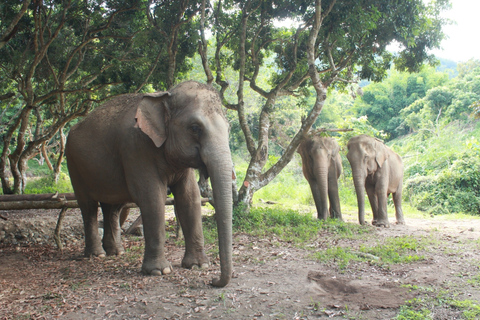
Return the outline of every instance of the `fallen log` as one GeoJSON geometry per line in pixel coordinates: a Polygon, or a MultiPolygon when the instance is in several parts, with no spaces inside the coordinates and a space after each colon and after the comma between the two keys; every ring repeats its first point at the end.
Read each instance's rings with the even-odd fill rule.
{"type": "MultiPolygon", "coordinates": [[[[50,194],[11,195],[0,195],[0,210],[19,210],[42,209],[61,209],[54,233],[54,239],[59,250],[63,249],[60,236],[62,224],[66,211],[70,208],[79,208],[74,193],[52,193],[50,194]]],[[[129,212],[124,209],[135,208],[139,207],[134,203],[126,203],[122,210],[122,225],[125,220],[129,212]]],[[[142,223],[141,216],[139,216],[127,231],[127,233],[131,232],[142,223]]],[[[165,205],[174,205],[174,198],[167,198],[165,205]]],[[[207,198],[201,198],[201,204],[204,205],[208,202],[207,198]]],[[[0,214],[0,218],[7,220],[8,219],[0,214]]]]}
{"type": "Polygon", "coordinates": [[[32,194],[10,195],[0,195],[0,202],[23,201],[40,201],[51,200],[55,201],[70,200],[76,200],[74,193],[60,193],[56,193],[42,194],[32,194]]]}
{"type": "MultiPolygon", "coordinates": [[[[18,210],[41,209],[51,209],[74,208],[79,208],[78,204],[76,200],[51,199],[45,200],[11,200],[13,199],[4,200],[0,199],[0,210],[18,210]]],[[[134,203],[128,203],[124,206],[127,208],[137,208],[138,206],[134,203]]],[[[167,198],[166,205],[173,205],[174,203],[173,198],[167,198]]],[[[202,204],[205,204],[209,199],[202,199],[202,204]]]]}

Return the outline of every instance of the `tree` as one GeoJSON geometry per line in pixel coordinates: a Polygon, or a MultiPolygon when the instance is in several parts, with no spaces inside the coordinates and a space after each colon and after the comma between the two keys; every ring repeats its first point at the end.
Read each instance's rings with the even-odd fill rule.
{"type": "Polygon", "coordinates": [[[19,23],[23,16],[27,11],[28,7],[30,4],[31,0],[24,0],[19,3],[17,2],[8,2],[3,4],[3,13],[2,18],[0,26],[0,49],[2,49],[11,38],[15,36],[16,32],[18,31],[18,27],[19,23]]]}
{"type": "MultiPolygon", "coordinates": [[[[146,9],[146,15],[150,24],[154,27],[155,32],[159,38],[165,41],[166,52],[162,55],[163,51],[158,49],[158,54],[156,58],[156,62],[162,61],[163,63],[157,67],[161,70],[166,70],[166,89],[172,87],[177,79],[181,71],[186,71],[186,69],[178,70],[179,66],[184,67],[185,58],[193,55],[197,46],[199,36],[196,31],[198,28],[198,21],[194,20],[201,8],[201,1],[189,0],[166,1],[162,0],[149,0],[146,9]]],[[[155,41],[153,43],[161,44],[161,42],[155,41]]]]}
{"type": "Polygon", "coordinates": [[[355,1],[317,1],[313,4],[298,0],[282,1],[241,0],[219,0],[215,5],[212,17],[216,51],[212,64],[204,64],[207,74],[215,72],[215,81],[219,86],[227,108],[236,114],[239,125],[243,133],[250,159],[245,178],[238,191],[237,204],[250,205],[255,191],[269,183],[291,160],[302,138],[313,126],[323,107],[329,87],[344,87],[360,79],[383,80],[393,62],[399,70],[418,71],[424,62],[434,62],[434,57],[426,53],[429,49],[438,47],[443,35],[441,27],[444,22],[438,14],[448,7],[448,1],[437,1],[426,4],[422,0],[396,1],[373,0],[355,1]],[[314,88],[315,98],[313,105],[306,107],[302,119],[297,119],[296,133],[292,136],[281,157],[271,167],[266,168],[271,137],[273,120],[278,112],[278,101],[287,96],[305,96],[309,93],[308,87],[314,88]],[[273,58],[274,72],[266,85],[260,86],[257,81],[264,68],[263,64],[269,56],[273,58]],[[246,85],[263,99],[262,105],[257,107],[248,106],[245,99],[246,85]],[[229,64],[233,64],[238,76],[234,81],[227,81],[224,71],[229,64]],[[258,132],[254,133],[250,128],[248,119],[253,113],[257,116],[258,132]],[[278,21],[285,21],[286,17],[297,23],[297,27],[284,27],[276,25],[278,21]],[[394,42],[400,44],[401,49],[396,55],[389,52],[386,47],[394,42]],[[235,86],[236,97],[227,96],[227,88],[235,86]],[[230,52],[232,56],[226,56],[225,52],[230,52]]]}
{"type": "Polygon", "coordinates": [[[64,142],[64,128],[68,129],[75,119],[84,115],[101,102],[110,97],[127,92],[138,92],[142,90],[166,89],[172,84],[171,75],[180,76],[190,68],[185,59],[195,53],[196,38],[189,39],[188,35],[194,34],[192,25],[187,33],[181,28],[186,12],[192,11],[191,15],[198,11],[198,4],[191,4],[187,1],[181,2],[181,6],[168,7],[169,15],[162,11],[170,2],[156,2],[144,0],[127,1],[121,0],[65,1],[41,0],[30,3],[24,0],[22,8],[10,1],[0,4],[0,18],[3,46],[0,50],[0,105],[2,109],[1,129],[3,147],[0,159],[0,177],[4,193],[23,193],[26,182],[27,161],[38,154],[49,163],[49,154],[56,154],[55,164],[52,168],[58,177],[63,156],[64,142]],[[158,24],[165,20],[179,22],[159,35],[158,24]],[[175,58],[174,63],[167,63],[163,60],[173,51],[175,58]],[[14,179],[13,186],[8,178],[8,170],[12,173],[14,179]],[[22,11],[21,18],[9,18],[16,12],[18,17],[22,11]],[[14,32],[9,32],[10,25],[14,25],[14,32]],[[157,15],[164,16],[163,20],[157,19],[157,15]],[[173,43],[164,39],[175,39],[173,43]]]}
{"type": "MultiPolygon", "coordinates": [[[[411,116],[407,122],[405,119],[409,114],[405,109],[416,101],[423,98],[429,90],[447,83],[449,78],[446,73],[438,72],[432,67],[425,66],[417,73],[399,72],[395,70],[391,70],[388,77],[380,83],[372,83],[363,88],[364,95],[355,101],[356,116],[367,115],[369,120],[374,127],[387,133],[390,139],[393,139],[400,135],[405,134],[418,128],[418,118],[411,116]]],[[[416,108],[418,104],[413,107],[411,108],[416,108]]]]}
{"type": "Polygon", "coordinates": [[[400,111],[400,115],[404,120],[403,124],[407,127],[414,131],[420,131],[438,134],[440,125],[445,125],[456,120],[466,120],[472,111],[472,108],[475,114],[475,104],[480,98],[480,67],[472,61],[463,64],[459,64],[459,76],[447,81],[442,85],[437,84],[433,87],[428,89],[424,97],[415,101],[400,111]]]}

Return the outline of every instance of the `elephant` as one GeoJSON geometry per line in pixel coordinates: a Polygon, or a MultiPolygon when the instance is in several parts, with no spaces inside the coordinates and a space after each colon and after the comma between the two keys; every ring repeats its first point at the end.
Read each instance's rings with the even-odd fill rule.
{"type": "Polygon", "coordinates": [[[365,135],[359,135],[350,139],[347,145],[348,150],[347,157],[352,169],[352,173],[358,204],[358,216],[360,224],[365,224],[365,203],[364,190],[366,190],[373,213],[373,219],[372,224],[378,226],[389,227],[387,211],[387,197],[392,193],[396,214],[396,220],[397,224],[405,224],[401,203],[402,199],[403,165],[401,157],[384,144],[381,140],[365,135]]]}
{"type": "Polygon", "coordinates": [[[185,242],[185,252],[181,265],[186,268],[194,266],[207,267],[209,262],[204,250],[201,210],[201,197],[193,169],[197,169],[206,177],[210,177],[215,203],[215,217],[217,225],[221,275],[211,281],[213,286],[222,287],[228,284],[232,276],[232,173],[233,165],[229,145],[229,125],[221,109],[222,105],[218,92],[212,86],[192,81],[185,81],[168,91],[151,93],[122,95],[107,102],[90,113],[84,120],[72,127],[67,140],[66,149],[67,165],[75,195],[82,214],[85,233],[85,256],[118,255],[124,253],[119,222],[119,216],[126,203],[135,202],[139,207],[143,223],[145,247],[142,269],[143,274],[158,276],[172,272],[171,264],[165,259],[165,205],[168,187],[174,196],[175,213],[183,231],[185,242]],[[104,218],[104,237],[100,239],[97,219],[98,203],[102,210],[104,218]]]}
{"type": "Polygon", "coordinates": [[[317,215],[318,219],[326,220],[329,212],[331,218],[335,218],[342,220],[338,188],[338,179],[342,171],[342,161],[339,152],[339,145],[335,139],[324,137],[315,136],[304,139],[301,143],[296,151],[301,155],[303,173],[310,186],[317,210],[317,215]],[[330,208],[328,208],[328,200],[330,204],[330,208]]]}

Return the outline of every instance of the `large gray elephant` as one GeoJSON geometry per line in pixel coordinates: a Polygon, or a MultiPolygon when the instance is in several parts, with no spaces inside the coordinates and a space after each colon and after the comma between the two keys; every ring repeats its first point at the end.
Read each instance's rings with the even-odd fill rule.
{"type": "Polygon", "coordinates": [[[342,220],[338,189],[338,178],[342,171],[342,163],[339,151],[339,146],[336,140],[332,138],[313,136],[302,141],[299,146],[297,152],[301,155],[302,161],[302,167],[304,175],[310,186],[317,210],[317,218],[326,220],[330,212],[330,217],[342,220]],[[328,208],[328,202],[330,202],[330,208],[328,208]]]}
{"type": "Polygon", "coordinates": [[[347,157],[351,165],[354,184],[357,196],[358,206],[358,215],[360,224],[365,224],[365,211],[364,190],[366,190],[373,212],[372,225],[388,227],[387,202],[388,195],[392,194],[395,207],[397,224],[405,224],[401,205],[403,176],[403,165],[401,157],[384,144],[381,140],[365,135],[360,135],[350,139],[347,145],[348,149],[347,157]]]}
{"type": "Polygon", "coordinates": [[[185,253],[181,266],[189,268],[195,265],[202,267],[209,265],[205,252],[201,215],[201,198],[193,168],[197,168],[211,179],[216,212],[221,270],[221,278],[213,280],[212,285],[221,287],[230,283],[232,272],[232,163],[229,145],[228,123],[221,110],[222,105],[218,93],[212,87],[192,81],[187,81],[176,86],[171,91],[146,94],[127,94],[109,101],[88,115],[85,120],[72,128],[68,137],[66,149],[67,162],[71,180],[83,217],[85,233],[85,255],[90,256],[116,255],[124,252],[120,237],[119,214],[126,202],[134,202],[139,206],[143,222],[145,249],[142,272],[151,276],[172,273],[171,264],[166,260],[164,251],[165,237],[165,204],[168,186],[174,195],[175,211],[185,237],[185,253]],[[98,202],[102,209],[104,217],[104,234],[102,242],[99,235],[97,218],[98,202]]]}

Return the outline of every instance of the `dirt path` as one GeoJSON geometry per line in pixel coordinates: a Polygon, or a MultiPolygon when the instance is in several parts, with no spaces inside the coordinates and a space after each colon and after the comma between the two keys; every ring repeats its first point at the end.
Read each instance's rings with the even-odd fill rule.
{"type": "MultiPolygon", "coordinates": [[[[304,249],[275,238],[260,239],[243,234],[236,234],[234,240],[234,278],[228,286],[221,289],[213,288],[208,284],[219,270],[218,262],[212,255],[212,247],[206,247],[213,262],[209,269],[186,270],[179,267],[184,249],[171,237],[167,243],[168,258],[174,267],[174,275],[162,277],[147,277],[140,274],[144,241],[140,238],[130,237],[124,240],[128,253],[121,257],[101,259],[86,259],[82,257],[83,246],[80,214],[74,210],[68,214],[63,232],[67,246],[63,253],[58,253],[47,233],[52,232],[58,212],[7,212],[8,222],[0,221],[0,232],[4,232],[0,245],[0,319],[34,319],[41,318],[84,319],[204,319],[208,318],[231,319],[317,319],[321,318],[342,319],[391,319],[397,315],[400,307],[413,298],[436,297],[443,290],[456,295],[456,299],[480,301],[479,252],[480,220],[407,219],[407,225],[383,229],[371,228],[371,237],[333,241],[321,238],[304,249]],[[335,245],[354,247],[377,243],[387,238],[406,236],[418,238],[425,237],[431,240],[432,246],[420,252],[425,258],[420,261],[383,267],[375,263],[353,261],[345,271],[339,270],[335,263],[321,263],[313,258],[313,253],[335,245]]],[[[433,319],[449,319],[460,318],[460,311],[445,303],[434,307],[433,319]]],[[[356,223],[355,218],[347,216],[350,223],[356,223]]]]}

